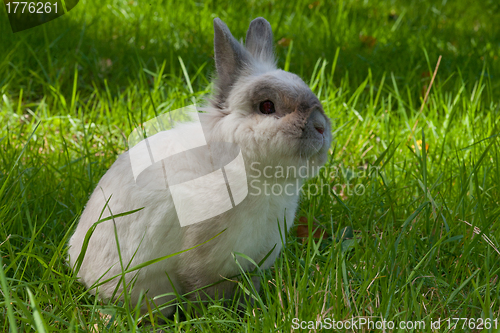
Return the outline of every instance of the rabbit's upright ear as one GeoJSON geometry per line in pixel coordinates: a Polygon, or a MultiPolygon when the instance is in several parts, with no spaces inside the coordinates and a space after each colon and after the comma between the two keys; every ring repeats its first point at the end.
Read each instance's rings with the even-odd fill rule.
{"type": "Polygon", "coordinates": [[[274,62],[274,58],[273,37],[271,26],[269,22],[263,18],[260,17],[253,20],[250,24],[246,37],[246,47],[249,52],[257,59],[267,62],[274,62]]]}
{"type": "Polygon", "coordinates": [[[228,96],[231,89],[238,77],[240,73],[250,62],[250,55],[246,49],[234,38],[225,23],[218,18],[214,18],[214,49],[216,68],[218,76],[217,86],[218,92],[217,104],[222,104],[228,96]]]}

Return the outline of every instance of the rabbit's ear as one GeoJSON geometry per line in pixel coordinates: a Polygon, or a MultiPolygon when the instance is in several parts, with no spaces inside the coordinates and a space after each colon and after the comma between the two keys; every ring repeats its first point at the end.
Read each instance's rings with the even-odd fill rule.
{"type": "Polygon", "coordinates": [[[214,18],[214,49],[216,68],[218,76],[217,86],[218,90],[218,103],[223,103],[229,94],[232,86],[238,77],[241,70],[250,63],[250,56],[248,52],[232,35],[225,23],[218,18],[214,18]]]}
{"type": "Polygon", "coordinates": [[[246,47],[249,52],[257,59],[268,62],[274,62],[273,36],[271,26],[269,22],[263,18],[260,17],[253,20],[250,24],[246,37],[246,47]]]}

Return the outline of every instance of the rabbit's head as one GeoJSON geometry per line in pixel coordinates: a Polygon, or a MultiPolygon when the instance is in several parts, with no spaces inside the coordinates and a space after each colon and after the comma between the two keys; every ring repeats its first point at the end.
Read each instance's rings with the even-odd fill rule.
{"type": "Polygon", "coordinates": [[[266,165],[292,165],[299,166],[310,162],[320,166],[326,162],[328,150],[332,140],[330,122],[324,112],[320,102],[303,80],[296,75],[277,68],[274,56],[273,37],[270,24],[264,18],[258,18],[252,21],[248,30],[244,46],[234,38],[226,25],[218,17],[214,21],[215,38],[214,43],[217,78],[215,82],[215,93],[211,100],[210,125],[211,137],[219,140],[238,144],[249,161],[258,161],[266,165]]]}

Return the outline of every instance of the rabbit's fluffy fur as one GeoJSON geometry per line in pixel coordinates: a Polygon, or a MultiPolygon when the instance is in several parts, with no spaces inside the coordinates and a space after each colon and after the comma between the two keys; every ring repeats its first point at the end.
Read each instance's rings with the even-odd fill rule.
{"type": "MultiPolygon", "coordinates": [[[[299,199],[299,188],[306,178],[312,176],[310,170],[307,176],[291,175],[282,178],[266,179],[260,174],[261,180],[273,184],[288,185],[286,194],[264,193],[262,182],[253,182],[249,195],[236,207],[204,222],[181,227],[179,223],[169,190],[153,187],[158,181],[158,162],[145,171],[140,185],[136,183],[132,174],[128,152],[124,152],[98,183],[83,212],[76,230],[69,243],[69,261],[73,268],[82,249],[86,232],[100,219],[145,207],[137,212],[98,224],[90,239],[78,276],[87,287],[121,273],[122,269],[115,239],[115,226],[123,264],[130,267],[198,245],[226,229],[221,235],[201,246],[126,275],[126,282],[136,279],[129,298],[135,305],[142,290],[150,297],[173,292],[183,294],[238,274],[239,270],[231,252],[243,253],[258,263],[275,247],[261,268],[268,268],[273,264],[282,247],[282,234],[292,226],[299,199]],[[255,186],[263,190],[259,196],[255,194],[255,186]]],[[[237,143],[243,154],[249,182],[259,175],[250,176],[251,172],[269,166],[267,174],[277,166],[297,168],[314,165],[316,169],[325,163],[331,140],[330,123],[316,97],[298,76],[276,68],[274,57],[271,26],[264,18],[257,18],[250,24],[245,45],[239,44],[221,20],[214,19],[214,39],[217,76],[214,93],[200,117],[207,142],[223,141],[237,143]],[[263,101],[273,101],[276,112],[264,115],[259,107],[263,101]]],[[[118,277],[98,287],[99,296],[105,299],[120,295],[123,289],[118,277]]],[[[203,291],[211,296],[224,293],[226,297],[234,293],[235,283],[226,281],[203,291]]],[[[244,270],[255,269],[250,262],[238,258],[244,270]]],[[[159,305],[176,297],[166,296],[155,299],[155,303],[159,305]]],[[[168,151],[170,143],[166,139],[162,147],[168,151]]],[[[168,316],[174,309],[170,307],[162,312],[168,316]]]]}

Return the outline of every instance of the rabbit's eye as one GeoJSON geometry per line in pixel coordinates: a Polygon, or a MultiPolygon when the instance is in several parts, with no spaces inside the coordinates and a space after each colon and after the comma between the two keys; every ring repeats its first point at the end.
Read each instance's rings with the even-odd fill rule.
{"type": "Polygon", "coordinates": [[[275,109],[274,104],[272,101],[268,100],[261,102],[259,106],[260,111],[264,114],[271,114],[276,112],[275,109]]]}

